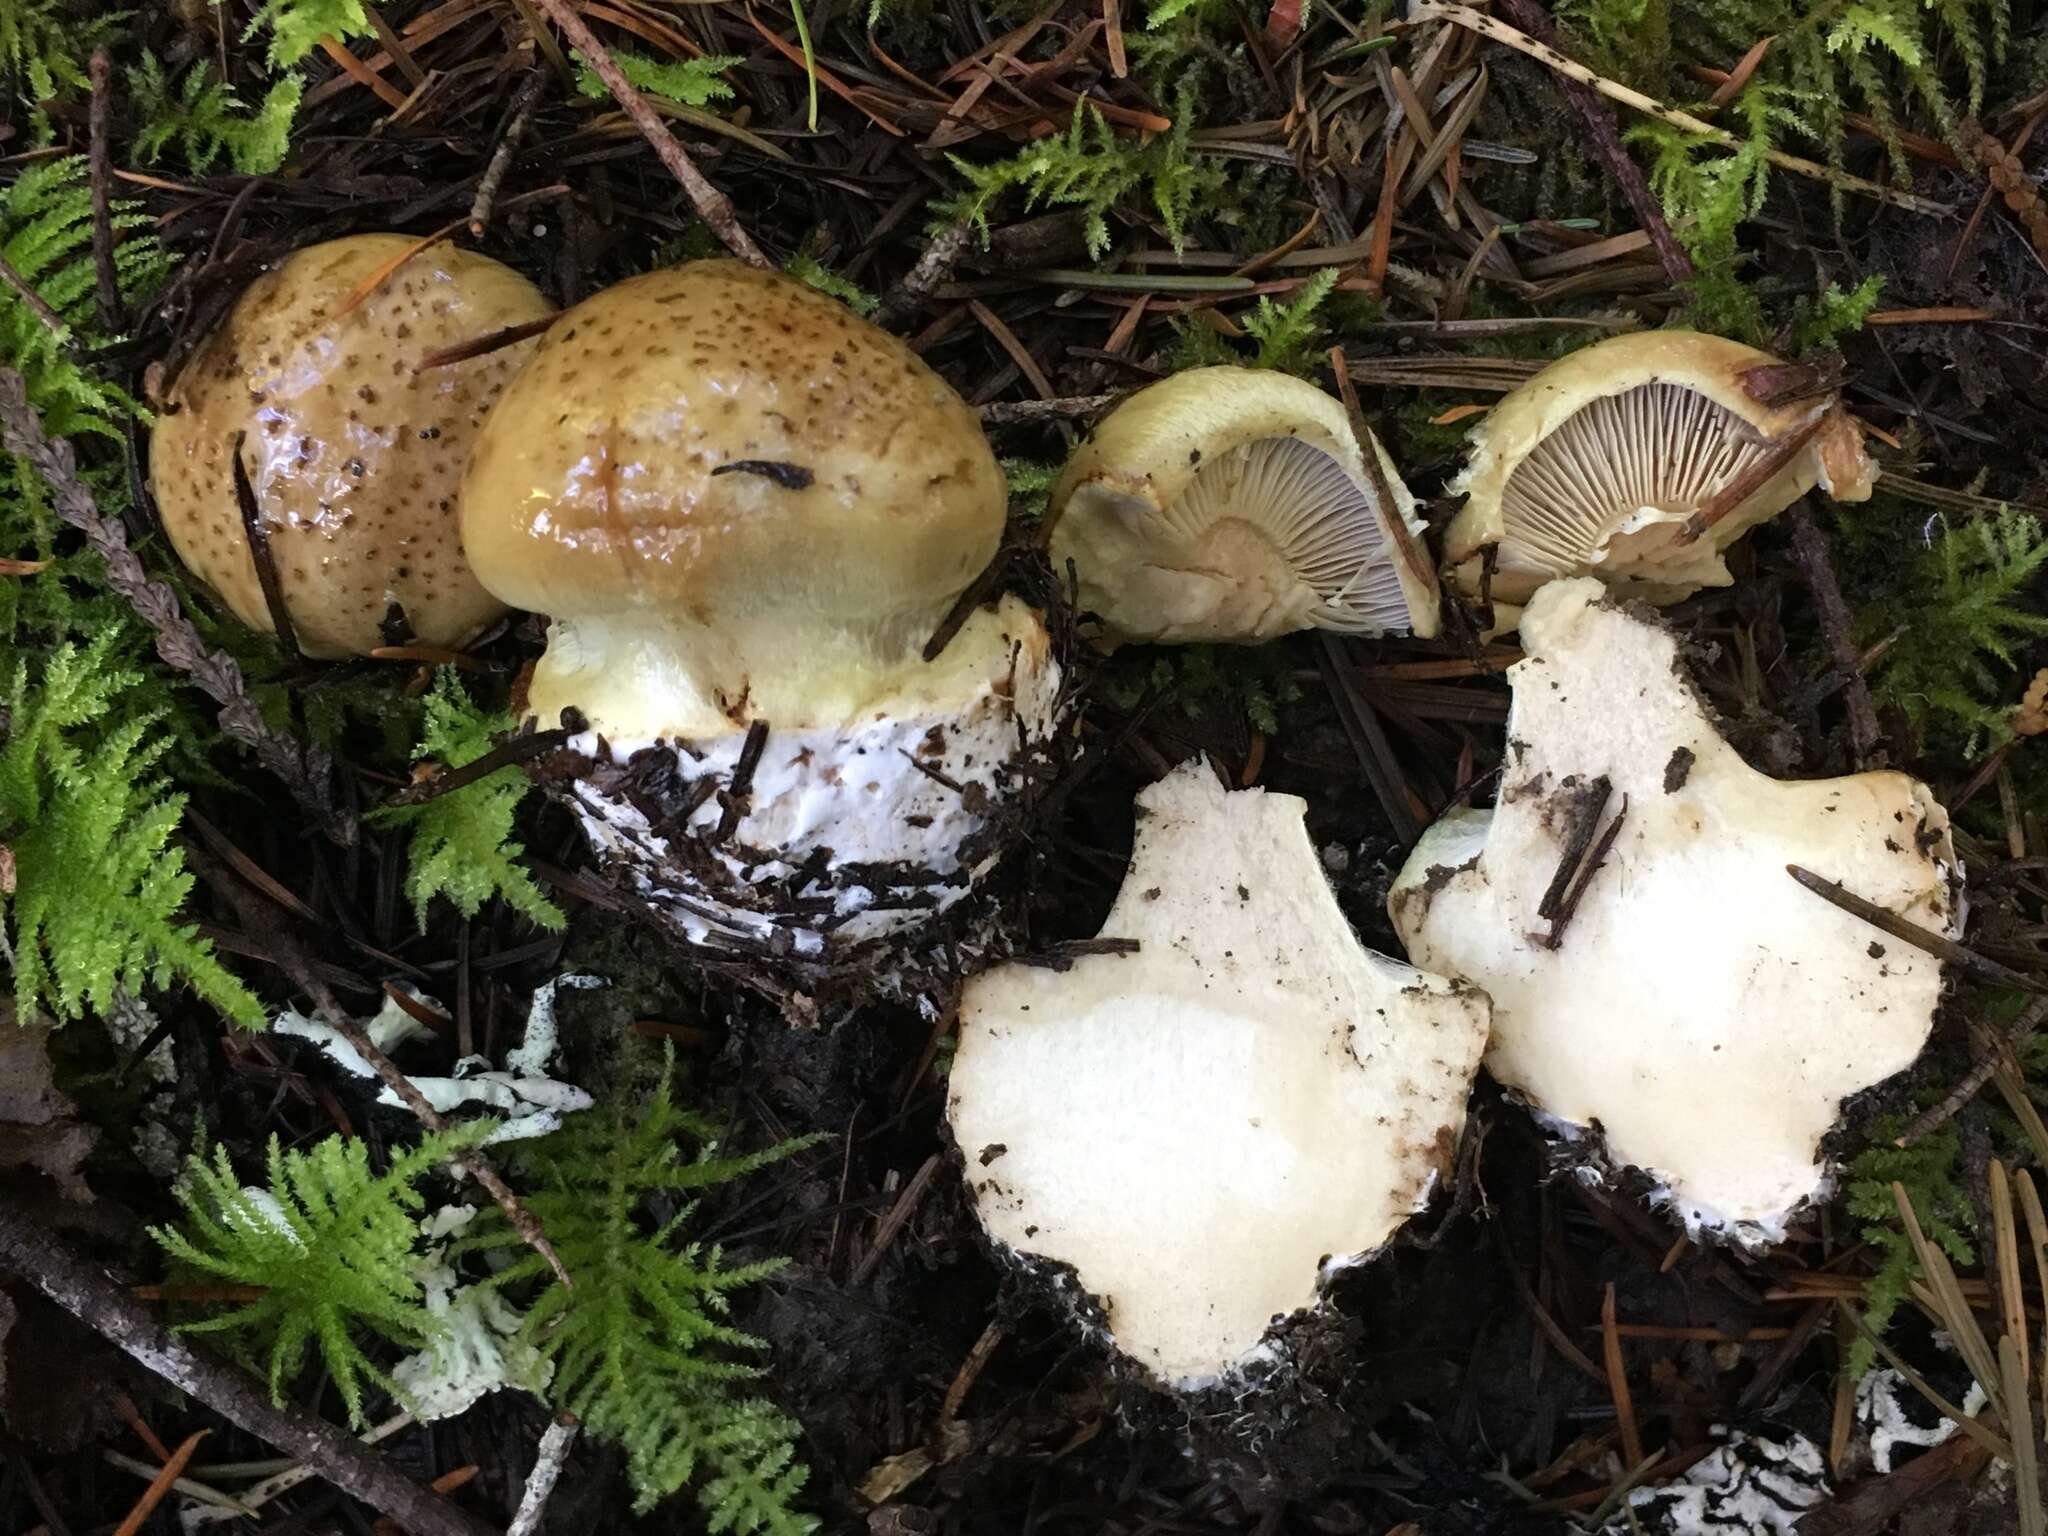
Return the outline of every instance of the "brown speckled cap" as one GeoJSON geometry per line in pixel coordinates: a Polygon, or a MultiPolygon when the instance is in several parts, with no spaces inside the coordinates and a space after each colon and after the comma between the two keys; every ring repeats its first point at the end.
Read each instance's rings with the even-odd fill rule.
{"type": "Polygon", "coordinates": [[[530,341],[447,367],[419,372],[418,360],[438,349],[549,315],[552,307],[525,277],[491,259],[442,243],[411,258],[349,314],[332,318],[351,292],[415,242],[409,236],[372,233],[302,249],[255,282],[172,387],[152,434],[150,476],[168,534],[181,560],[254,629],[273,628],[237,504],[230,453],[238,431],[293,627],[306,654],[329,657],[361,654],[385,642],[379,626],[393,601],[401,605],[417,639],[452,646],[469,638],[504,611],[471,573],[462,551],[455,502],[460,476],[481,420],[534,349],[530,341]]]}
{"type": "Polygon", "coordinates": [[[777,613],[864,626],[881,616],[944,609],[996,553],[1005,516],[1005,482],[971,408],[902,343],[799,281],[731,262],[702,261],[632,279],[594,296],[563,316],[485,424],[461,491],[464,538],[480,580],[509,604],[552,615],[593,615],[629,608],[667,610],[700,625],[777,613]]]}

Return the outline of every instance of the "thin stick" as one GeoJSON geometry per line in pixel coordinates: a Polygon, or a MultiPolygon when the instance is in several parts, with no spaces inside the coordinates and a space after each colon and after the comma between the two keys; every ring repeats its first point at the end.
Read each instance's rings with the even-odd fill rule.
{"type": "Polygon", "coordinates": [[[243,674],[233,658],[206,646],[169,587],[148,578],[119,521],[105,515],[78,474],[71,444],[46,436],[39,414],[29,404],[20,374],[0,368],[0,436],[8,450],[24,457],[49,487],[54,508],[65,522],[80,530],[105,563],[109,583],[156,633],[157,654],[219,705],[217,720],[223,733],[251,748],[262,765],[287,785],[296,799],[313,814],[328,837],[342,846],[352,845],[357,834],[354,820],[335,805],[331,762],[325,752],[269,728],[247,693],[243,674]]]}
{"type": "Polygon", "coordinates": [[[1045,399],[995,402],[978,407],[978,412],[983,426],[1001,426],[1059,421],[1091,416],[1107,408],[1122,397],[1117,394],[1098,394],[1045,399]]]}
{"type": "Polygon", "coordinates": [[[1859,770],[1867,764],[1879,743],[1881,734],[1873,702],[1852,633],[1852,621],[1830,557],[1829,544],[1803,497],[1789,511],[1795,558],[1814,597],[1821,626],[1833,663],[1843,682],[1852,742],[1859,770]]]}
{"type": "Polygon", "coordinates": [[[909,273],[883,296],[874,318],[876,324],[886,329],[897,329],[905,325],[925,308],[935,289],[947,281],[968,246],[971,237],[966,222],[956,221],[934,234],[909,273]]]}
{"type": "Polygon", "coordinates": [[[452,768],[410,785],[391,796],[385,803],[386,807],[419,805],[483,779],[503,768],[543,755],[566,744],[573,733],[560,729],[547,729],[514,736],[498,744],[470,763],[458,768],[452,768]]]}
{"type": "Polygon", "coordinates": [[[558,313],[503,328],[428,353],[416,366],[414,371],[423,371],[449,366],[497,351],[546,332],[560,317],[558,313]]]}
{"type": "Polygon", "coordinates": [[[1787,872],[1802,885],[1833,904],[1898,939],[1970,973],[1980,981],[2037,995],[2048,994],[2048,984],[1981,956],[1945,936],[1925,928],[1848,891],[1844,886],[1795,864],[1787,864],[1787,872]]]}
{"type": "Polygon", "coordinates": [[[1812,442],[1827,418],[1823,414],[1802,427],[1778,439],[1741,474],[1718,490],[1683,523],[1677,538],[1679,545],[1691,545],[1773,479],[1812,442]]]}
{"type": "Polygon", "coordinates": [[[500,189],[519,145],[524,138],[533,108],[545,79],[540,71],[532,70],[522,80],[514,95],[505,129],[491,156],[471,204],[468,216],[469,231],[473,238],[484,234],[500,189]]]}
{"type": "MultiPolygon", "coordinates": [[[[196,1479],[181,1475],[174,1479],[172,1486],[177,1492],[236,1518],[253,1518],[258,1513],[255,1509],[221,1490],[196,1479]]],[[[162,1461],[169,1461],[170,1453],[167,1448],[157,1465],[103,1447],[100,1457],[110,1465],[138,1476],[149,1483],[160,1473],[162,1461]]]]}
{"type": "MultiPolygon", "coordinates": [[[[1694,277],[1693,263],[1673,234],[1639,165],[1626,151],[1612,116],[1598,103],[1594,91],[1583,82],[1566,75],[1563,91],[1654,249],[1672,285],[1681,287],[1694,277]]],[[[1543,46],[1555,43],[1555,28],[1537,0],[1502,0],[1502,8],[1515,25],[1543,46]]]]}
{"type": "Polygon", "coordinates": [[[188,1437],[157,1472],[129,1512],[115,1529],[114,1536],[135,1536],[166,1495],[179,1480],[184,1469],[209,1431],[201,1430],[188,1437]]]}
{"type": "Polygon", "coordinates": [[[1619,1430],[1624,1464],[1632,1467],[1643,1463],[1645,1455],[1626,1376],[1626,1368],[1616,1321],[1616,1288],[1611,1282],[1606,1286],[1602,1307],[1603,1352],[1606,1376],[1619,1430]]]}
{"type": "Polygon", "coordinates": [[[2031,1002],[1996,1039],[1993,1044],[1942,1100],[1914,1119],[1894,1144],[1904,1148],[1923,1138],[1955,1116],[1993,1076],[2005,1054],[2019,1047],[2048,1017],[2048,995],[2031,1002]]]}
{"type": "Polygon", "coordinates": [[[13,1207],[0,1202],[0,1266],[12,1272],[149,1369],[244,1430],[318,1468],[326,1479],[394,1520],[414,1536],[495,1536],[491,1528],[364,1450],[340,1428],[291,1408],[274,1406],[265,1387],[240,1369],[198,1352],[166,1330],[150,1313],[96,1266],[67,1248],[13,1207]]]}
{"type": "Polygon", "coordinates": [[[699,215],[734,255],[756,267],[772,268],[772,264],[741,225],[731,200],[704,176],[658,114],[626,77],[608,50],[567,0],[534,0],[537,5],[563,33],[597,75],[682,188],[699,215]]]}
{"type": "Polygon", "coordinates": [[[258,577],[259,586],[278,642],[286,655],[296,658],[302,654],[284,595],[269,537],[254,487],[241,456],[247,434],[237,431],[231,446],[231,469],[238,507],[252,561],[258,577]]]}
{"type": "Polygon", "coordinates": [[[70,327],[33,285],[3,257],[0,257],[0,281],[13,290],[23,303],[56,338],[61,345],[69,341],[70,327]]]}
{"type": "MultiPolygon", "coordinates": [[[[1462,5],[1437,3],[1433,0],[1416,0],[1409,12],[1410,21],[1443,19],[1519,51],[1597,92],[1652,117],[1734,150],[1744,146],[1735,135],[1599,74],[1503,22],[1462,5]]],[[[1764,155],[1776,167],[1930,216],[1947,216],[1954,208],[1773,149],[1764,155]]]]}
{"type": "Polygon", "coordinates": [[[548,1499],[566,1463],[580,1427],[579,1420],[564,1412],[550,1423],[540,1442],[535,1462],[524,1487],[517,1510],[505,1536],[534,1536],[539,1529],[548,1499]]]}
{"type": "Polygon", "coordinates": [[[112,335],[122,329],[122,303],[114,254],[114,236],[111,212],[111,151],[110,146],[111,62],[105,47],[95,49],[88,66],[91,89],[89,120],[89,183],[92,217],[91,236],[95,265],[98,320],[102,330],[112,335]]]}
{"type": "Polygon", "coordinates": [[[1377,511],[1400,560],[1418,585],[1429,594],[1429,609],[1433,614],[1440,600],[1435,568],[1413,535],[1392,492],[1379,453],[1379,443],[1366,417],[1341,344],[1328,349],[1328,360],[1377,501],[1377,511]]]}

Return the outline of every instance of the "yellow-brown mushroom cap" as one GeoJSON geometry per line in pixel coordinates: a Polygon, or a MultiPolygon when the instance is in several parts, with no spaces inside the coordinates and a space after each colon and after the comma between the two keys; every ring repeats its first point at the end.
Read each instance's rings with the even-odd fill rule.
{"type": "Polygon", "coordinates": [[[912,647],[997,551],[1006,509],[1005,482],[971,408],[903,344],[802,282],[728,261],[702,261],[632,279],[594,296],[565,315],[487,422],[462,489],[463,535],[480,578],[506,602],[561,619],[638,610],[711,631],[777,626],[791,632],[844,632],[879,645],[912,647]]]}
{"type": "Polygon", "coordinates": [[[361,654],[385,642],[380,625],[395,602],[417,639],[449,646],[467,640],[505,610],[473,577],[461,545],[455,499],[470,445],[488,410],[533,349],[530,341],[430,371],[417,366],[428,353],[551,314],[551,306],[527,278],[488,258],[444,244],[412,256],[347,314],[338,313],[353,292],[416,243],[404,235],[371,233],[301,249],[253,283],[169,390],[151,440],[152,487],[175,551],[245,624],[267,633],[273,628],[237,502],[231,454],[238,433],[288,613],[302,650],[324,658],[361,654]]]}

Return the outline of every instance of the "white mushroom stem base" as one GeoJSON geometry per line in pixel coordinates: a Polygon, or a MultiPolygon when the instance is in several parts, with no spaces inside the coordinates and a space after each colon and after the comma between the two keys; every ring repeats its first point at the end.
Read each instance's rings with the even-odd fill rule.
{"type": "Polygon", "coordinates": [[[1099,1297],[1117,1347],[1163,1381],[1191,1389],[1249,1364],[1275,1320],[1316,1304],[1325,1274],[1377,1251],[1423,1204],[1451,1162],[1488,1024],[1482,995],[1362,949],[1333,898],[1302,824],[1303,801],[1257,790],[1229,794],[1196,762],[1141,793],[1135,854],[1102,935],[1137,941],[1135,955],[1089,954],[1064,972],[1012,963],[970,980],[961,1002],[960,1041],[950,1080],[949,1115],[982,1223],[1008,1249],[1073,1267],[1082,1290],[1099,1297]]]}
{"type": "Polygon", "coordinates": [[[1583,578],[1544,586],[1522,617],[1526,659],[1514,666],[1507,763],[1496,810],[1454,812],[1425,833],[1393,887],[1389,909],[1413,960],[1486,989],[1495,1009],[1487,1069],[1561,1129],[1601,1131],[1611,1162],[1646,1170],[1689,1228],[1752,1242],[1780,1240],[1787,1216],[1824,1187],[1820,1146],[1846,1098],[1909,1066],[1927,1039],[1941,990],[1939,963],[1814,896],[1786,873],[1797,863],[1916,923],[1948,935],[1958,931],[1960,875],[1944,812],[1924,785],[1893,771],[1806,782],[1778,782],[1751,768],[1719,734],[1680,666],[1676,637],[1583,578]],[[1580,883],[1576,907],[1560,917],[1556,897],[1580,883]]]}
{"type": "Polygon", "coordinates": [[[625,869],[640,894],[692,942],[720,952],[827,960],[861,944],[902,933],[944,912],[962,898],[1000,853],[997,819],[1022,786],[1024,762],[1043,747],[1054,726],[1059,678],[1044,629],[1030,611],[1006,605],[999,615],[977,614],[939,662],[834,725],[779,729],[765,719],[751,764],[746,731],[700,740],[619,741],[593,729],[571,739],[568,748],[590,760],[590,769],[559,787],[603,861],[625,869]]]}

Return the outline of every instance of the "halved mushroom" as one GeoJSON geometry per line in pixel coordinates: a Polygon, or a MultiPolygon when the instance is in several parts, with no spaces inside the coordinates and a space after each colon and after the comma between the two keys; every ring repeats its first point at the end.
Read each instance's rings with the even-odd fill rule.
{"type": "Polygon", "coordinates": [[[1661,604],[1731,580],[1722,554],[1737,539],[1817,485],[1839,501],[1867,500],[1875,477],[1858,429],[1833,392],[1766,404],[1786,369],[1772,356],[1731,340],[1675,329],[1616,336],[1571,353],[1501,399],[1473,433],[1467,467],[1449,489],[1468,498],[1446,534],[1445,566],[1467,594],[1489,593],[1497,605],[1496,628],[1513,628],[1514,610],[1550,579],[1591,574],[1635,597],[1661,604]]]}
{"type": "Polygon", "coordinates": [[[1939,963],[1812,895],[1786,873],[1799,864],[1920,925],[1951,935],[1960,927],[1960,874],[1943,809],[1924,785],[1896,771],[1780,783],[1749,767],[1719,733],[1680,665],[1675,635],[1583,577],[1541,588],[1523,614],[1505,777],[1495,810],[1452,812],[1422,837],[1390,892],[1390,912],[1412,960],[1484,987],[1495,1007],[1487,1070],[1568,1136],[1599,1131],[1608,1163],[1644,1169],[1688,1227],[1752,1242],[1781,1238],[1787,1216],[1825,1186],[1820,1146],[1846,1098],[1907,1067],[1928,1038],[1941,988],[1939,963]]]}
{"type": "Polygon", "coordinates": [[[948,1111],[984,1227],[1008,1249],[1074,1267],[1082,1289],[1098,1297],[1116,1346],[1166,1382],[1192,1387],[1225,1375],[1257,1348],[1275,1319],[1316,1304],[1323,1277],[1382,1248],[1448,1172],[1487,1030],[1487,1002],[1478,992],[1364,950],[1338,908],[1304,828],[1302,800],[1259,790],[1227,793],[1198,761],[1140,793],[1134,855],[1102,936],[1136,942],[1136,953],[1084,955],[1063,971],[1013,963],[971,979],[963,995],[948,1111]]]}
{"type": "Polygon", "coordinates": [[[250,628],[274,633],[273,613],[246,527],[233,472],[239,444],[281,606],[300,649],[317,658],[359,655],[401,637],[443,647],[463,643],[506,611],[471,575],[459,538],[454,498],[471,443],[484,415],[533,350],[529,342],[428,371],[418,366],[434,350],[549,316],[553,307],[524,276],[486,257],[444,243],[414,255],[345,314],[345,301],[417,242],[404,235],[370,233],[301,249],[253,283],[168,391],[151,438],[150,477],[167,534],[180,559],[250,628]],[[385,624],[396,613],[410,636],[387,636],[385,624]]]}
{"type": "Polygon", "coordinates": [[[1063,580],[1070,560],[1079,578],[1079,609],[1100,616],[1102,644],[1207,641],[1251,644],[1307,627],[1366,635],[1437,632],[1436,583],[1421,549],[1415,503],[1383,448],[1368,434],[1369,460],[1341,403],[1291,375],[1234,366],[1183,371],[1139,391],[1110,413],[1068,464],[1050,499],[1051,555],[1063,580]]]}
{"type": "Polygon", "coordinates": [[[1012,597],[971,613],[931,659],[924,654],[958,599],[996,554],[1007,508],[1004,480],[971,409],[903,344],[801,282],[725,261],[704,261],[636,278],[596,295],[562,317],[484,427],[460,495],[464,538],[480,579],[503,600],[550,617],[548,645],[532,676],[527,707],[546,724],[571,723],[573,771],[549,774],[594,843],[688,939],[732,954],[816,957],[908,928],[957,901],[994,858],[999,812],[1022,786],[1019,764],[1050,731],[1059,675],[1040,616],[1012,597]]]}

